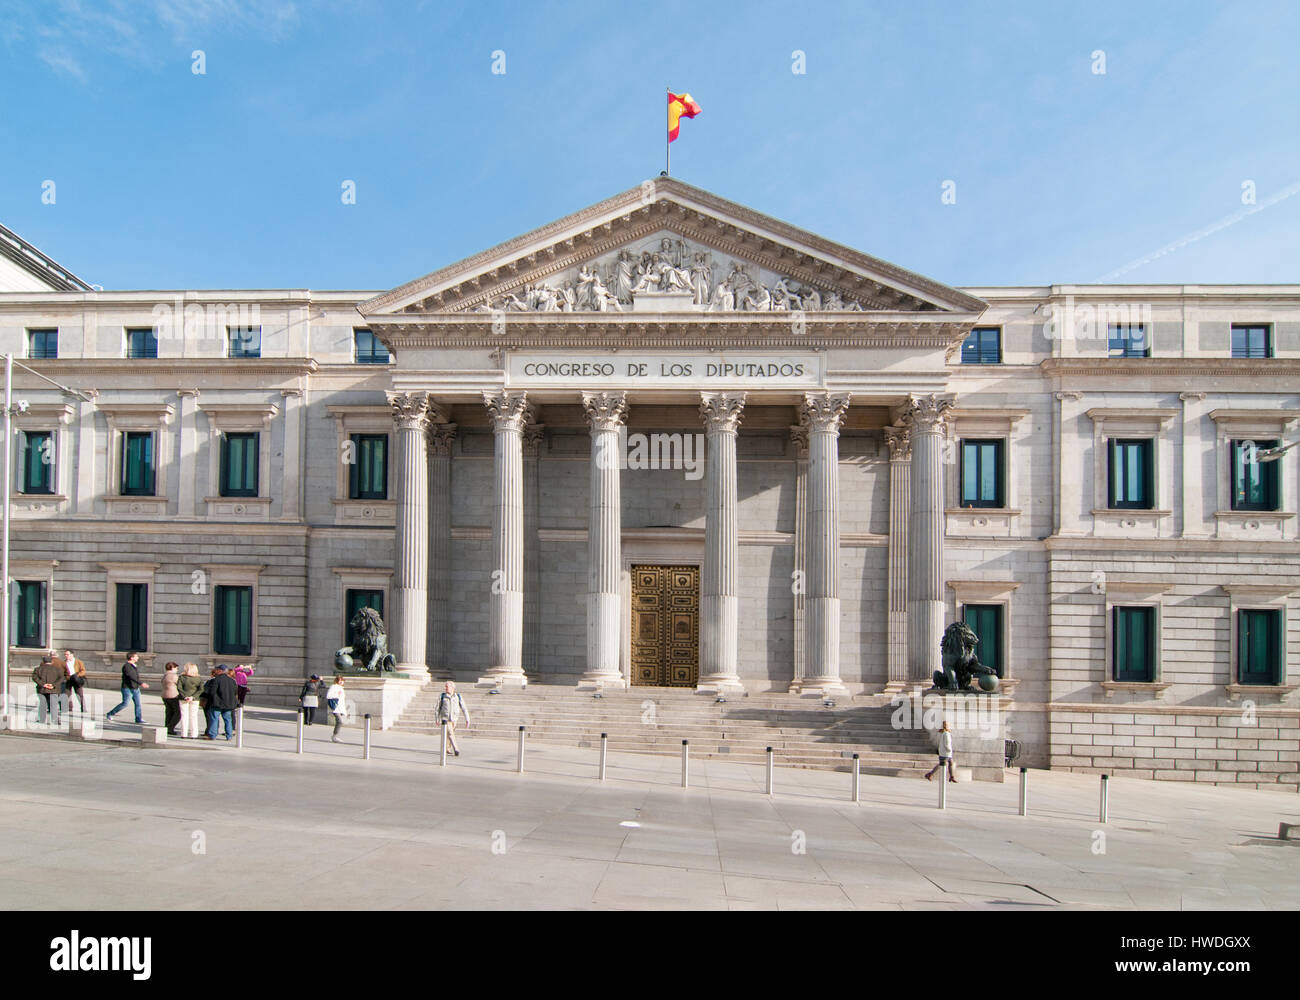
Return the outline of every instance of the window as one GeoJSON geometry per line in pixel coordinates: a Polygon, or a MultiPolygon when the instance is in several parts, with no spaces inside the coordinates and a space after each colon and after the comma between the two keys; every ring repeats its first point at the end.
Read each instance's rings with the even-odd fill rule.
{"type": "Polygon", "coordinates": [[[153,453],[153,432],[125,432],[122,436],[122,462],[121,495],[126,496],[153,496],[155,492],[155,477],[153,453]]]}
{"type": "Polygon", "coordinates": [[[369,329],[355,329],[354,334],[355,356],[356,363],[363,364],[387,364],[390,359],[388,350],[369,329]]]}
{"type": "Polygon", "coordinates": [[[143,583],[116,583],[115,651],[148,651],[148,585],[143,583]]]}
{"type": "Polygon", "coordinates": [[[1113,654],[1114,680],[1120,682],[1154,682],[1155,676],[1155,609],[1147,606],[1143,607],[1113,607],[1113,654]]]}
{"type": "Polygon", "coordinates": [[[1280,639],[1283,615],[1280,609],[1244,609],[1239,611],[1238,658],[1238,683],[1244,685],[1248,684],[1275,685],[1280,683],[1281,670],[1280,639]]]}
{"type": "Polygon", "coordinates": [[[1001,329],[996,327],[973,329],[963,344],[961,352],[961,364],[998,364],[1002,362],[1001,349],[1001,329]]]}
{"type": "Polygon", "coordinates": [[[974,631],[979,642],[976,651],[977,658],[984,665],[993,668],[999,677],[1003,677],[1003,630],[1002,625],[1003,605],[988,605],[966,604],[963,610],[964,623],[974,631]]]}
{"type": "Polygon", "coordinates": [[[961,495],[960,506],[1000,508],[1005,506],[1003,465],[1004,451],[1004,440],[962,440],[961,495]]]}
{"type": "Polygon", "coordinates": [[[227,433],[222,436],[220,464],[220,497],[254,497],[259,495],[258,471],[259,467],[259,432],[242,432],[238,433],[227,433]]]}
{"type": "Polygon", "coordinates": [[[1150,346],[1144,323],[1135,324],[1110,324],[1108,331],[1108,355],[1113,358],[1135,358],[1150,357],[1150,346]]]}
{"type": "Polygon", "coordinates": [[[1279,465],[1277,461],[1263,462],[1258,459],[1257,451],[1279,447],[1281,441],[1275,440],[1260,441],[1233,440],[1231,444],[1232,466],[1232,484],[1231,509],[1246,511],[1275,511],[1279,509],[1279,465]]]}
{"type": "Polygon", "coordinates": [[[54,442],[53,431],[22,431],[20,492],[29,495],[52,495],[54,491],[54,442]]]}
{"type": "Polygon", "coordinates": [[[345,627],[348,645],[354,645],[355,638],[350,624],[356,612],[362,608],[371,608],[378,612],[382,618],[384,612],[383,591],[375,589],[347,589],[345,600],[345,627]]]}
{"type": "Polygon", "coordinates": [[[215,608],[214,651],[219,654],[248,655],[252,650],[252,600],[253,588],[249,586],[216,586],[215,591],[215,608]]]}
{"type": "Polygon", "coordinates": [[[260,327],[250,327],[228,328],[228,358],[260,358],[261,331],[260,327]]]}
{"type": "Polygon", "coordinates": [[[156,331],[152,329],[127,329],[126,334],[126,355],[128,359],[150,359],[158,357],[158,345],[156,331]]]}
{"type": "Polygon", "coordinates": [[[28,330],[28,359],[57,359],[57,329],[28,330]]]}
{"type": "Polygon", "coordinates": [[[1272,346],[1269,327],[1265,325],[1234,325],[1231,329],[1231,358],[1272,358],[1272,346]]]}
{"type": "Polygon", "coordinates": [[[1109,457],[1109,507],[1113,509],[1154,509],[1154,493],[1152,477],[1152,441],[1148,439],[1110,439],[1108,443],[1109,457]]]}
{"type": "Polygon", "coordinates": [[[26,581],[16,580],[13,585],[10,628],[13,645],[17,647],[42,649],[46,647],[46,583],[42,581],[26,581]]]}
{"type": "Polygon", "coordinates": [[[349,438],[353,446],[352,463],[350,471],[350,499],[387,499],[387,452],[388,436],[383,434],[354,434],[349,438]]]}

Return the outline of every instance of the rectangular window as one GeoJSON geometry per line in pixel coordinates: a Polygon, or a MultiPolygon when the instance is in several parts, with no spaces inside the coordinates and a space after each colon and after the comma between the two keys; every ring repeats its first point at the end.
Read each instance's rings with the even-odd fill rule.
{"type": "Polygon", "coordinates": [[[1232,469],[1232,509],[1246,511],[1275,511],[1279,509],[1279,461],[1263,462],[1258,459],[1258,451],[1279,447],[1280,442],[1276,440],[1232,440],[1231,445],[1232,469]]]}
{"type": "Polygon", "coordinates": [[[1280,609],[1239,610],[1238,657],[1239,663],[1238,684],[1276,685],[1281,683],[1281,633],[1283,617],[1280,609]]]}
{"type": "Polygon", "coordinates": [[[1005,506],[1004,487],[1004,440],[963,440],[961,456],[961,493],[960,506],[999,508],[1005,506]]]}
{"type": "Polygon", "coordinates": [[[126,355],[128,359],[152,359],[158,357],[158,345],[156,331],[151,329],[130,329],[126,330],[127,350],[126,355]]]}
{"type": "Polygon", "coordinates": [[[46,583],[42,581],[13,581],[10,626],[13,645],[17,647],[42,649],[46,647],[46,583]]]}
{"type": "Polygon", "coordinates": [[[1231,358],[1272,358],[1272,345],[1269,326],[1264,325],[1233,325],[1231,329],[1231,358]]]}
{"type": "Polygon", "coordinates": [[[378,612],[382,618],[384,612],[383,603],[383,591],[367,589],[347,589],[345,600],[345,625],[348,645],[354,645],[355,639],[351,626],[351,622],[357,611],[363,608],[371,608],[378,612]]]}
{"type": "Polygon", "coordinates": [[[261,345],[261,326],[255,327],[228,328],[228,358],[259,358],[261,345]]]}
{"type": "Polygon", "coordinates": [[[121,496],[155,496],[155,482],[152,432],[126,432],[122,434],[121,479],[121,496]]]}
{"type": "Polygon", "coordinates": [[[388,436],[384,434],[355,434],[350,436],[353,447],[353,462],[350,469],[350,498],[355,499],[387,499],[387,450],[388,436]]]}
{"type": "Polygon", "coordinates": [[[57,329],[28,330],[28,359],[57,359],[57,329]]]}
{"type": "Polygon", "coordinates": [[[1137,607],[1113,607],[1113,658],[1114,680],[1122,682],[1153,682],[1155,678],[1155,609],[1149,606],[1137,607]]]}
{"type": "Polygon", "coordinates": [[[976,648],[976,655],[979,661],[986,666],[993,668],[999,677],[1003,676],[1003,607],[999,605],[980,605],[966,604],[963,610],[964,623],[974,631],[979,642],[976,648]]]}
{"type": "Polygon", "coordinates": [[[1150,357],[1150,343],[1143,323],[1135,324],[1109,324],[1108,337],[1109,356],[1113,358],[1137,358],[1150,357]]]}
{"type": "Polygon", "coordinates": [[[1109,458],[1109,507],[1113,509],[1154,509],[1154,497],[1152,459],[1152,441],[1148,439],[1124,440],[1111,438],[1108,442],[1109,458]]]}
{"type": "Polygon", "coordinates": [[[249,655],[252,651],[252,602],[253,588],[249,586],[216,586],[215,591],[215,614],[214,649],[218,654],[249,655]]]}
{"type": "Polygon", "coordinates": [[[220,462],[220,497],[254,497],[259,495],[259,434],[255,432],[225,433],[222,438],[220,462]]]}
{"type": "Polygon", "coordinates": [[[961,357],[961,364],[998,364],[1002,362],[1001,347],[1001,329],[996,327],[990,328],[974,328],[963,343],[961,357]]]}
{"type": "Polygon", "coordinates": [[[387,364],[390,359],[387,347],[368,329],[355,329],[354,334],[355,356],[356,363],[363,364],[387,364]]]}
{"type": "Polygon", "coordinates": [[[144,651],[148,649],[148,585],[143,583],[117,583],[116,589],[115,649],[119,651],[144,651]]]}
{"type": "Polygon", "coordinates": [[[53,431],[23,431],[21,449],[22,468],[20,482],[20,492],[28,495],[39,494],[50,495],[54,493],[54,442],[53,431]]]}

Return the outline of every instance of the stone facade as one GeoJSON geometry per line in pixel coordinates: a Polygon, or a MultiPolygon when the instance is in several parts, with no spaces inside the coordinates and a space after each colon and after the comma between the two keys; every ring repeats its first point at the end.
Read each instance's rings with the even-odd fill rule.
{"type": "Polygon", "coordinates": [[[43,649],[73,646],[92,669],[116,670],[114,583],[149,584],[148,669],[168,660],[255,661],[261,695],[287,704],[305,673],[327,671],[345,635],[346,592],[378,591],[402,667],[475,683],[628,684],[631,565],[644,561],[701,567],[700,690],[862,696],[915,691],[937,664],[937,633],[969,605],[1001,608],[1006,729],[1033,765],[1295,789],[1300,777],[1300,549],[1297,450],[1281,455],[1276,511],[1232,509],[1230,441],[1294,441],[1300,405],[1300,287],[1148,286],[950,289],[664,178],[390,292],[155,293],[10,290],[0,294],[0,346],[24,359],[29,330],[58,329],[58,359],[22,362],[93,397],[87,404],[18,370],[15,393],[31,403],[18,428],[53,431],[54,493],[13,495],[12,580],[46,582],[42,644],[10,649],[17,678],[43,649]],[[760,281],[857,305],[828,312],[724,310],[664,292],[586,316],[570,311],[492,312],[491,303],[593,260],[611,261],[670,230],[721,260],[751,261],[760,281]],[[522,377],[528,361],[649,357],[704,366],[738,356],[806,360],[811,374],[761,384],[522,377]],[[602,443],[619,434],[697,436],[712,449],[696,475],[688,468],[592,469],[602,443]],[[1273,684],[1238,683],[1237,613],[1251,608],[1281,612],[1280,669],[1273,684]],[[1154,502],[1148,510],[1110,508],[1107,441],[1150,439],[1154,502]],[[1154,608],[1154,675],[1147,681],[1115,681],[1113,608],[1154,608]],[[962,506],[961,441],[1003,441],[1003,495],[996,506],[962,506]],[[253,653],[227,656],[214,650],[214,586],[253,587],[253,653]],[[222,498],[216,483],[223,434],[258,432],[259,495],[222,498]],[[119,495],[122,436],[129,431],[154,433],[158,487],[153,497],[119,495]],[[388,435],[387,484],[382,496],[352,497],[348,445],[363,434],[388,435]],[[1107,332],[1116,317],[1150,332],[1150,358],[1109,357],[1107,332]],[[997,364],[962,364],[958,351],[972,328],[1000,330],[997,364]],[[1231,358],[1233,324],[1267,327],[1271,358],[1231,358]],[[396,354],[388,364],[358,364],[353,332],[371,328],[396,354]],[[125,330],[159,326],[157,359],[124,359],[125,330]],[[227,357],[227,326],[260,326],[259,358],[227,357]]]}

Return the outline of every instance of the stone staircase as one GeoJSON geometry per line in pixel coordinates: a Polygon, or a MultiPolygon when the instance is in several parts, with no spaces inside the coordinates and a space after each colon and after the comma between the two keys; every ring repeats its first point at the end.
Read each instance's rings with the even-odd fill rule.
{"type": "MultiPolygon", "coordinates": [[[[767,746],[773,747],[777,766],[849,771],[855,751],[863,774],[920,777],[934,764],[934,749],[924,730],[895,730],[890,723],[891,708],[885,704],[838,699],[836,707],[824,707],[820,701],[781,694],[728,695],[725,703],[689,690],[638,687],[628,691],[605,691],[599,697],[561,685],[533,685],[525,690],[490,694],[483,690],[460,689],[474,723],[464,733],[498,739],[516,740],[520,724],[527,727],[528,741],[598,749],[601,733],[608,733],[610,753],[680,754],[682,739],[689,740],[691,756],[751,764],[765,764],[767,746]]],[[[440,730],[435,710],[442,685],[432,684],[419,693],[394,725],[397,730],[435,734],[440,730]]]]}

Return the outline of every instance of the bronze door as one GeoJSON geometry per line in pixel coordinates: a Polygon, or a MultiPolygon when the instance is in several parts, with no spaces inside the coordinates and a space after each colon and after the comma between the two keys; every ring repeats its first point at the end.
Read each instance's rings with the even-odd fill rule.
{"type": "Polygon", "coordinates": [[[632,570],[632,683],[636,685],[694,687],[698,681],[699,631],[699,568],[694,566],[633,565],[632,570]]]}

